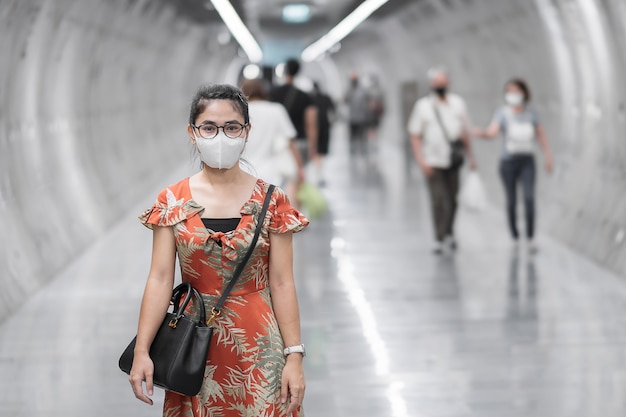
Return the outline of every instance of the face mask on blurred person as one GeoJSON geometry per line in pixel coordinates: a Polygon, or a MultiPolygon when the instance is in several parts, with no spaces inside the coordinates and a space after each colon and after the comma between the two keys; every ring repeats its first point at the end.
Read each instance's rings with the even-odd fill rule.
{"type": "Polygon", "coordinates": [[[230,169],[238,162],[245,145],[245,138],[228,138],[223,132],[219,132],[214,138],[208,139],[200,137],[196,137],[196,144],[199,151],[201,160],[207,165],[212,168],[221,169],[230,169]]]}
{"type": "Polygon", "coordinates": [[[436,87],[431,90],[441,98],[443,98],[446,96],[447,92],[447,87],[436,87]]]}
{"type": "Polygon", "coordinates": [[[519,93],[510,92],[505,94],[505,102],[509,105],[514,107],[517,106],[521,105],[523,103],[524,99],[523,95],[519,93]]]}

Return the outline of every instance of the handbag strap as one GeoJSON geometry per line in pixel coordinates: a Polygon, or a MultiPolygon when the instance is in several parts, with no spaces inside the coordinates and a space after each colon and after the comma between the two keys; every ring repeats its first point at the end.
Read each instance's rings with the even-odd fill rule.
{"type": "Polygon", "coordinates": [[[268,188],[262,208],[257,221],[257,224],[254,236],[248,250],[243,259],[237,266],[231,279],[217,303],[211,310],[211,315],[207,321],[208,326],[216,317],[220,315],[222,307],[237,281],[256,246],[264,221],[275,186],[271,184],[268,188]]]}
{"type": "Polygon", "coordinates": [[[446,140],[451,143],[453,142],[450,138],[446,129],[443,123],[438,107],[433,100],[432,103],[436,118],[438,124],[443,133],[446,140]]]}
{"type": "MultiPolygon", "coordinates": [[[[198,304],[199,319],[197,323],[201,326],[206,326],[206,312],[202,297],[198,291],[192,286],[190,282],[186,281],[174,288],[171,302],[174,307],[173,314],[175,314],[175,318],[170,321],[170,327],[175,328],[176,324],[183,316],[189,302],[195,297],[198,304]],[[184,293],[185,297],[181,304],[181,298],[184,293]]],[[[193,300],[191,304],[195,304],[193,300]]]]}

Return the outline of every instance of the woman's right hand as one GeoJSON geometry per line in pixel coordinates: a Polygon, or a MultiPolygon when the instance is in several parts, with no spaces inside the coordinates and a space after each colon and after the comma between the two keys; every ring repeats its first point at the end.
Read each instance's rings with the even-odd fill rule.
{"type": "Polygon", "coordinates": [[[482,129],[477,127],[470,128],[470,132],[472,136],[484,139],[493,139],[497,138],[500,133],[501,128],[498,122],[492,122],[486,129],[482,129]]]}
{"type": "Polygon", "coordinates": [[[482,138],[486,137],[485,136],[485,130],[481,128],[477,127],[473,127],[471,130],[471,135],[475,137],[482,138]]]}
{"type": "Polygon", "coordinates": [[[148,353],[137,353],[136,351],[134,358],[132,367],[129,376],[129,381],[136,398],[148,404],[153,405],[153,400],[148,397],[153,395],[153,383],[154,365],[148,353]],[[147,395],[143,392],[143,383],[145,380],[147,395]]]}

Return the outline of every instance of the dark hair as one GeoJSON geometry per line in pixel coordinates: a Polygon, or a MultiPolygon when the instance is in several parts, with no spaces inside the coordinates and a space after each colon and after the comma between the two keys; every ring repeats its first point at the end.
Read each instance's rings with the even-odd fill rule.
{"type": "Polygon", "coordinates": [[[253,100],[257,99],[264,100],[269,100],[269,95],[261,80],[257,79],[251,80],[247,79],[242,82],[241,87],[242,92],[246,96],[248,100],[253,100]]]}
{"type": "Polygon", "coordinates": [[[530,90],[527,84],[523,79],[519,78],[514,78],[510,80],[505,84],[505,88],[509,85],[514,85],[519,88],[522,92],[524,97],[524,102],[527,103],[531,100],[531,95],[530,90]]]}
{"type": "Polygon", "coordinates": [[[229,100],[233,106],[243,117],[246,125],[249,121],[248,103],[240,89],[228,84],[211,84],[201,86],[197,91],[191,103],[189,119],[189,124],[195,124],[196,119],[205,109],[209,101],[214,100],[229,100]]]}
{"type": "Polygon", "coordinates": [[[294,76],[297,75],[300,69],[300,64],[298,60],[294,58],[292,58],[286,61],[285,68],[286,74],[290,76],[294,76]]]}

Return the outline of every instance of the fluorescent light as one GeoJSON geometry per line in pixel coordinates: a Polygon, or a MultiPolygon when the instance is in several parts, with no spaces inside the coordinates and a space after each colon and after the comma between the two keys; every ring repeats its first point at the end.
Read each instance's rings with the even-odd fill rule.
{"type": "Polygon", "coordinates": [[[285,64],[283,63],[279,63],[275,68],[275,73],[276,77],[281,78],[284,76],[285,72],[285,64]]]}
{"type": "Polygon", "coordinates": [[[211,2],[233,36],[237,41],[248,57],[251,62],[256,63],[261,61],[263,56],[262,50],[231,4],[228,0],[211,0],[211,2]]]}
{"type": "Polygon", "coordinates": [[[251,80],[258,79],[261,74],[261,70],[259,66],[255,64],[249,64],[244,67],[243,72],[243,76],[247,79],[251,80]]]}
{"type": "Polygon", "coordinates": [[[311,17],[311,10],[309,6],[305,4],[288,4],[283,7],[282,12],[282,18],[284,22],[297,24],[300,23],[304,23],[309,21],[311,17]]]}
{"type": "Polygon", "coordinates": [[[316,59],[349,34],[375,11],[390,0],[366,0],[325,35],[315,42],[304,49],[301,56],[302,60],[309,62],[316,59]]]}

